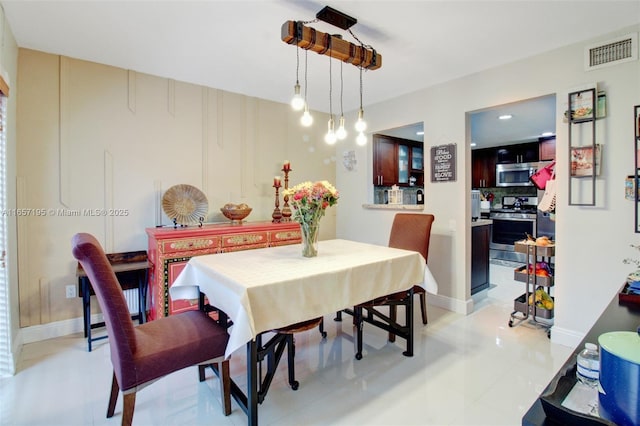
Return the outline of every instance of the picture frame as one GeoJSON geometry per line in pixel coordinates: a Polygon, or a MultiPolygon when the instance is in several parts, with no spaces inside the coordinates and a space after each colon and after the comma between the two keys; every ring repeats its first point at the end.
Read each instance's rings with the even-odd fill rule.
{"type": "Polygon", "coordinates": [[[585,90],[571,93],[570,97],[570,101],[571,121],[576,122],[594,119],[594,109],[595,101],[594,97],[595,91],[594,89],[585,90]]]}
{"type": "Polygon", "coordinates": [[[602,149],[601,144],[597,144],[596,149],[595,158],[592,146],[580,147],[571,147],[571,177],[592,177],[594,172],[593,170],[595,167],[595,175],[600,176],[602,149]]]}

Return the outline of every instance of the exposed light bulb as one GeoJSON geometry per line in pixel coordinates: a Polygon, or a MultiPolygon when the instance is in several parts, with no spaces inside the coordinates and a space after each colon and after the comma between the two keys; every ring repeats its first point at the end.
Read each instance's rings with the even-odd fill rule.
{"type": "Polygon", "coordinates": [[[355,130],[361,133],[365,131],[367,127],[367,123],[364,119],[364,112],[362,108],[361,107],[358,113],[358,119],[355,124],[355,130]]]}
{"type": "Polygon", "coordinates": [[[302,116],[300,121],[303,126],[308,127],[312,125],[313,123],[313,118],[309,112],[307,111],[305,111],[302,116]]]}
{"type": "Polygon", "coordinates": [[[294,88],[294,95],[291,101],[291,105],[294,110],[299,111],[303,109],[305,103],[303,98],[301,95],[300,85],[297,82],[294,88]]]}
{"type": "Polygon", "coordinates": [[[303,126],[308,127],[312,125],[313,123],[313,118],[309,112],[308,107],[308,106],[305,102],[304,111],[304,112],[300,120],[300,121],[303,126]]]}
{"type": "Polygon", "coordinates": [[[324,139],[327,144],[332,145],[336,143],[337,139],[336,134],[334,128],[334,120],[332,115],[328,122],[328,131],[324,139]]]}
{"type": "Polygon", "coordinates": [[[363,132],[360,132],[356,139],[356,143],[360,146],[362,146],[366,145],[367,141],[367,138],[363,132]]]}
{"type": "Polygon", "coordinates": [[[336,138],[340,140],[344,140],[347,136],[347,132],[345,128],[345,121],[344,116],[341,116],[339,122],[339,126],[336,132],[336,138]]]}

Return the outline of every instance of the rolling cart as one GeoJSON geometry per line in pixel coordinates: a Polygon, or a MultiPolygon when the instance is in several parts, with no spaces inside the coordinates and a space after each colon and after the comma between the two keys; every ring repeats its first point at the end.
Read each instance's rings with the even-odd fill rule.
{"type": "Polygon", "coordinates": [[[549,309],[536,305],[536,289],[540,288],[550,295],[550,290],[554,285],[553,269],[552,267],[551,258],[555,256],[555,245],[541,246],[525,241],[515,241],[515,251],[526,254],[526,263],[523,267],[519,268],[514,271],[514,279],[525,283],[525,293],[514,300],[514,311],[512,312],[508,323],[509,327],[513,327],[519,325],[526,320],[529,320],[538,326],[546,329],[548,338],[550,335],[550,329],[553,324],[554,308],[549,309]],[[537,264],[543,262],[548,265],[547,275],[536,275],[537,264]]]}

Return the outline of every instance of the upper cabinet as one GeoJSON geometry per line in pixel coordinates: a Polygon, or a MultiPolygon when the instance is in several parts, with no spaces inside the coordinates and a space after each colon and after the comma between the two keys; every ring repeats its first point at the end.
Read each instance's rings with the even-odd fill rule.
{"type": "Polygon", "coordinates": [[[420,186],[424,184],[424,174],[423,143],[383,135],[373,134],[373,184],[376,186],[390,186],[394,185],[403,186],[408,186],[412,183],[420,186]],[[416,179],[413,182],[411,178],[416,179]]]}
{"type": "Polygon", "coordinates": [[[551,139],[544,140],[539,143],[539,161],[550,161],[555,160],[556,141],[555,137],[551,139]]]}
{"type": "Polygon", "coordinates": [[[539,142],[530,142],[532,143],[527,143],[504,146],[497,149],[497,164],[508,163],[526,163],[539,161],[539,142]]]}
{"type": "Polygon", "coordinates": [[[487,148],[485,149],[481,149],[473,150],[471,154],[472,158],[472,188],[482,188],[495,187],[496,161],[496,148],[487,148]]]}

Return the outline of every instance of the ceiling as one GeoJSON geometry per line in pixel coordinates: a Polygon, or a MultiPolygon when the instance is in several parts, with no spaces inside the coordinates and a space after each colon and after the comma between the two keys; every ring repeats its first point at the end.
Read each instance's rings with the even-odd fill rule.
{"type": "MultiPolygon", "coordinates": [[[[288,20],[310,21],[321,8],[329,5],[357,19],[351,30],[364,43],[373,46],[382,56],[382,68],[363,73],[363,102],[366,106],[453,79],[607,33],[640,22],[640,0],[560,1],[556,0],[382,1],[227,0],[190,1],[150,0],[125,1],[103,0],[53,0],[39,1],[1,0],[7,20],[20,47],[58,54],[280,102],[290,102],[296,78],[296,48],[281,41],[281,25],[288,20]]],[[[329,112],[329,57],[308,52],[308,101],[311,110],[329,112]]],[[[359,107],[359,73],[357,68],[343,64],[343,110],[352,111],[359,107]]],[[[339,62],[334,60],[332,65],[333,83],[333,113],[340,112],[339,62]]],[[[324,22],[310,24],[319,31],[343,35],[344,39],[356,42],[351,35],[324,22]]],[[[300,82],[304,84],[304,51],[300,51],[300,82]]]]}

